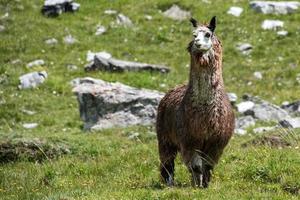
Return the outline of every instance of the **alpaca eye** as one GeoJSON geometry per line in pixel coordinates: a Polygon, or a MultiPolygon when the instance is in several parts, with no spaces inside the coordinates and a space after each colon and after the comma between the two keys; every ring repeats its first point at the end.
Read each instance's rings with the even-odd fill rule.
{"type": "Polygon", "coordinates": [[[208,38],[212,35],[210,33],[206,33],[205,36],[207,38],[208,38]]]}

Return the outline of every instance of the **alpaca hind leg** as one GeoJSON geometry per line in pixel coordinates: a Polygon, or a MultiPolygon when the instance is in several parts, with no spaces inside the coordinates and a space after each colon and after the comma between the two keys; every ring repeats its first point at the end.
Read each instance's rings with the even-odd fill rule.
{"type": "Polygon", "coordinates": [[[160,166],[160,173],[162,181],[168,185],[169,186],[175,185],[174,184],[174,175],[175,165],[174,161],[176,157],[177,153],[177,149],[174,145],[163,143],[165,144],[159,144],[159,148],[160,160],[161,161],[160,166]]]}

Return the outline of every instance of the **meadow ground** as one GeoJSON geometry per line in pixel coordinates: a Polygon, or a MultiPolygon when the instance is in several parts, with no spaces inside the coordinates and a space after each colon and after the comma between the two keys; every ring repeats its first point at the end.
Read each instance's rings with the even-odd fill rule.
{"type": "MultiPolygon", "coordinates": [[[[191,37],[191,26],[188,21],[177,22],[164,17],[159,11],[169,8],[175,1],[165,0],[147,0],[143,1],[125,0],[120,1],[78,0],[81,5],[80,11],[73,14],[66,13],[57,18],[47,18],[41,15],[42,0],[0,0],[0,16],[9,13],[9,17],[0,20],[0,24],[5,26],[6,30],[0,33],[0,134],[1,140],[13,138],[39,138],[66,143],[71,147],[72,153],[53,160],[47,160],[41,163],[28,162],[25,158],[13,163],[0,164],[0,199],[193,199],[299,199],[300,181],[300,169],[299,130],[289,131],[289,136],[284,138],[293,144],[289,147],[280,148],[257,145],[242,147],[244,143],[258,137],[251,133],[244,136],[234,136],[215,170],[210,188],[205,190],[194,189],[190,185],[189,175],[179,158],[177,159],[175,187],[167,188],[159,182],[157,146],[154,127],[132,127],[124,129],[114,129],[90,133],[83,131],[78,109],[77,101],[71,91],[70,81],[75,78],[88,76],[109,81],[117,81],[133,86],[166,91],[176,85],[187,81],[188,74],[189,56],[185,49],[191,37]],[[116,58],[168,65],[172,67],[171,74],[147,73],[128,73],[84,72],[83,67],[86,63],[86,54],[88,50],[109,52],[116,58]],[[134,24],[134,28],[109,28],[105,35],[95,36],[96,26],[100,23],[107,27],[116,17],[103,14],[105,9],[114,9],[130,17],[134,24]],[[42,69],[47,71],[49,76],[45,83],[35,89],[18,90],[18,77],[25,73],[42,69]],[[46,65],[27,69],[26,64],[37,59],[45,59],[46,65]],[[73,45],[63,44],[63,37],[69,34],[73,35],[79,42],[73,45]],[[31,130],[23,129],[22,123],[37,122],[40,126],[31,130]],[[44,41],[50,38],[56,38],[60,42],[54,46],[47,46],[44,41]],[[128,136],[134,132],[140,133],[139,139],[129,140],[128,136]],[[72,71],[68,70],[67,64],[77,65],[79,69],[72,71]],[[28,115],[21,111],[25,109],[35,111],[36,115],[28,115]],[[154,17],[150,22],[144,18],[146,14],[154,17]],[[16,64],[11,63],[17,59],[22,61],[16,64]]],[[[176,3],[181,7],[192,11],[194,17],[202,21],[207,21],[214,15],[218,16],[217,34],[223,43],[224,53],[224,77],[227,91],[234,92],[240,97],[245,93],[255,95],[277,104],[287,101],[299,100],[300,83],[296,80],[299,73],[300,37],[300,13],[282,16],[257,14],[249,8],[248,1],[216,0],[208,4],[196,0],[190,1],[184,0],[176,3]],[[273,31],[263,31],[260,26],[264,19],[279,19],[285,22],[284,29],[289,32],[288,36],[280,37],[273,31]],[[250,56],[243,56],[234,48],[238,42],[247,42],[253,45],[253,50],[250,56]],[[242,15],[238,18],[225,14],[230,6],[239,6],[244,8],[242,15]],[[258,70],[264,75],[262,80],[256,80],[252,74],[258,70]]],[[[271,134],[283,135],[282,129],[271,134]]]]}

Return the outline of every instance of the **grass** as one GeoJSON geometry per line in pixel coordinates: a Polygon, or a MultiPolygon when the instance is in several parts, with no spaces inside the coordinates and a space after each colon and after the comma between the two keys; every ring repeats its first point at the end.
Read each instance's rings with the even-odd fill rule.
{"type": "MultiPolygon", "coordinates": [[[[79,117],[77,101],[71,91],[70,81],[75,78],[88,76],[110,81],[118,81],[132,86],[166,91],[176,85],[187,81],[189,58],[185,48],[191,37],[191,26],[187,21],[177,22],[163,17],[159,10],[164,10],[172,5],[173,1],[165,0],[161,1],[157,0],[135,1],[131,0],[116,1],[78,0],[81,5],[80,11],[73,14],[63,14],[57,18],[45,18],[40,13],[42,0],[0,0],[0,16],[9,13],[8,19],[1,19],[0,24],[5,26],[6,30],[0,33],[0,80],[0,138],[43,138],[49,140],[65,142],[73,148],[72,154],[40,163],[21,161],[0,165],[0,199],[198,199],[202,198],[213,199],[299,199],[300,177],[300,163],[299,140],[295,138],[292,147],[279,148],[260,146],[241,147],[242,143],[257,137],[251,134],[244,136],[236,136],[232,139],[215,171],[210,188],[206,190],[193,189],[190,185],[189,175],[179,158],[176,167],[176,186],[172,188],[166,187],[160,183],[158,173],[158,157],[154,127],[131,127],[124,129],[114,129],[93,133],[84,132],[79,117]],[[147,73],[127,73],[83,72],[87,50],[110,52],[116,58],[160,64],[171,66],[172,70],[171,74],[147,73]],[[96,26],[100,23],[108,27],[115,17],[102,14],[107,9],[115,9],[130,17],[135,25],[132,29],[120,28],[110,28],[103,36],[95,36],[96,26]],[[48,71],[49,77],[45,83],[36,89],[18,90],[18,77],[25,73],[42,69],[48,71]],[[25,64],[36,59],[44,59],[47,65],[28,69],[25,64]],[[63,37],[71,33],[79,42],[73,45],[63,44],[63,37]],[[24,130],[22,123],[36,122],[40,125],[34,130],[24,130]],[[46,39],[55,37],[59,42],[57,46],[49,46],[44,43],[46,39]],[[133,132],[140,132],[139,140],[129,140],[128,136],[133,132]],[[73,71],[67,70],[67,64],[76,64],[80,69],[73,71]],[[36,115],[28,115],[21,111],[24,109],[36,111],[36,115]],[[153,21],[147,21],[144,17],[145,13],[153,16],[153,21]],[[20,63],[12,64],[15,59],[20,59],[20,63]]],[[[250,9],[247,1],[217,0],[207,4],[195,0],[191,1],[185,0],[176,3],[182,7],[191,10],[194,17],[202,21],[208,21],[213,14],[218,16],[217,34],[222,41],[224,50],[223,72],[227,90],[237,93],[239,97],[245,93],[257,95],[273,103],[298,100],[300,86],[295,77],[300,73],[299,60],[300,31],[299,27],[300,13],[282,16],[257,14],[250,9]],[[285,22],[284,29],[290,33],[287,37],[278,37],[274,31],[262,31],[260,25],[264,19],[280,19],[285,22]],[[254,48],[250,56],[245,56],[234,50],[238,42],[250,42],[254,48]],[[245,9],[240,18],[236,18],[225,13],[231,5],[241,6],[245,9]],[[263,80],[256,80],[253,76],[254,71],[262,71],[263,80]]],[[[299,135],[300,131],[296,129],[294,135],[299,135]]]]}

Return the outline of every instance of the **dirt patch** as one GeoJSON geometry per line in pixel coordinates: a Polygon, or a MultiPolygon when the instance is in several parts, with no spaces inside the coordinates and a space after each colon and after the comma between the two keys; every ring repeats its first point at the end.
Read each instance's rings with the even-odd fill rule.
{"type": "Polygon", "coordinates": [[[282,148],[286,147],[291,146],[291,143],[287,142],[285,139],[280,136],[276,135],[266,135],[268,136],[264,136],[257,138],[256,138],[252,140],[242,144],[242,147],[247,147],[251,145],[261,145],[273,147],[282,148]]]}
{"type": "Polygon", "coordinates": [[[65,144],[61,143],[56,143],[43,140],[35,138],[36,139],[17,139],[7,140],[0,143],[0,163],[2,164],[10,162],[19,161],[17,160],[33,161],[42,162],[40,161],[56,158],[64,154],[67,154],[71,152],[69,147],[65,144]]]}
{"type": "Polygon", "coordinates": [[[293,195],[300,195],[300,186],[294,185],[286,185],[282,186],[282,189],[287,192],[293,195]]]}

